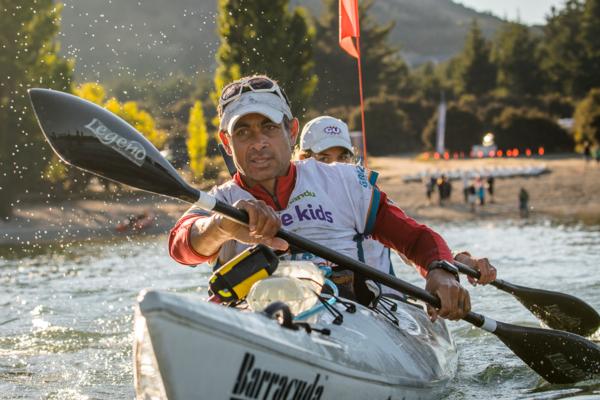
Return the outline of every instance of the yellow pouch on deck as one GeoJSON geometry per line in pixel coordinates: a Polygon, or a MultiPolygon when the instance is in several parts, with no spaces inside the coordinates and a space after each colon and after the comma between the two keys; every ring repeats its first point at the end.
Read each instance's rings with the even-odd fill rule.
{"type": "Polygon", "coordinates": [[[228,303],[241,300],[245,298],[254,283],[271,275],[277,268],[279,260],[276,254],[269,247],[259,244],[245,250],[214,272],[209,281],[209,286],[210,292],[222,302],[228,303]]]}

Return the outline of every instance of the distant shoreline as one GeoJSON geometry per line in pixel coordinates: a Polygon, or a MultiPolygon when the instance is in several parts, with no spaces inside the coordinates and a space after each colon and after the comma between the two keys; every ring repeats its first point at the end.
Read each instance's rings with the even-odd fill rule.
{"type": "Polygon", "coordinates": [[[436,161],[418,161],[413,158],[403,157],[386,157],[372,158],[368,166],[380,172],[379,186],[409,215],[420,220],[451,221],[456,222],[483,219],[520,219],[518,207],[518,194],[521,186],[529,192],[530,219],[543,218],[566,222],[574,222],[594,225],[600,223],[600,166],[594,161],[587,163],[581,157],[569,156],[505,159],[479,159],[436,161]],[[495,196],[493,205],[490,201],[489,195],[486,190],[486,204],[472,213],[463,199],[463,185],[460,180],[452,182],[453,188],[450,202],[443,207],[439,206],[437,189],[432,197],[432,205],[427,202],[424,183],[403,183],[403,176],[410,174],[415,174],[421,171],[476,170],[483,168],[536,166],[544,165],[550,169],[550,173],[535,177],[523,177],[503,179],[495,179],[495,196]]]}
{"type": "Polygon", "coordinates": [[[60,243],[115,238],[115,239],[165,233],[170,229],[180,216],[190,206],[185,203],[159,196],[139,192],[139,197],[132,196],[120,201],[86,200],[71,200],[48,204],[25,204],[15,210],[15,216],[11,220],[0,222],[0,245],[7,246],[15,245],[32,246],[56,242],[60,243]],[[120,233],[116,231],[116,226],[120,223],[127,220],[129,216],[142,213],[149,210],[154,216],[154,220],[147,229],[139,232],[130,232],[120,233]]]}
{"type": "MultiPolygon", "coordinates": [[[[544,218],[566,222],[579,222],[589,224],[600,224],[600,166],[591,161],[586,167],[584,159],[573,157],[529,159],[418,161],[411,157],[371,157],[368,166],[381,174],[377,185],[408,214],[418,220],[459,222],[486,219],[519,220],[517,195],[521,186],[527,189],[530,195],[531,219],[544,218]],[[546,164],[552,173],[533,178],[495,179],[495,203],[489,203],[472,214],[463,200],[461,181],[453,181],[453,192],[450,202],[444,207],[437,205],[437,191],[433,197],[433,204],[427,204],[424,183],[403,183],[403,176],[426,170],[475,169],[484,167],[546,164]]],[[[150,234],[166,234],[189,205],[178,201],[139,192],[139,196],[134,195],[117,202],[97,200],[73,200],[50,204],[24,204],[15,211],[15,217],[9,221],[0,222],[0,246],[29,246],[57,242],[64,242],[133,237],[150,234]],[[156,220],[148,229],[140,233],[116,233],[115,228],[118,223],[146,210],[153,211],[156,220]]]]}

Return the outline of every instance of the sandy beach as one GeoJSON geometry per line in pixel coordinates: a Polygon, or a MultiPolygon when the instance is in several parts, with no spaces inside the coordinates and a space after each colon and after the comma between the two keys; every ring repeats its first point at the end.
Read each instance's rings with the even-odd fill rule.
{"type": "Polygon", "coordinates": [[[369,167],[380,172],[379,186],[410,215],[419,219],[432,220],[459,221],[486,218],[519,219],[518,194],[521,187],[525,188],[530,196],[530,218],[548,218],[568,222],[580,222],[588,224],[600,224],[600,166],[594,162],[587,163],[580,157],[557,157],[502,159],[488,159],[433,161],[417,161],[413,158],[393,157],[372,158],[369,167]],[[521,177],[495,180],[495,190],[494,203],[490,203],[488,197],[485,205],[477,208],[474,214],[464,202],[462,181],[452,181],[453,189],[450,202],[443,207],[439,207],[437,190],[432,197],[433,202],[429,205],[425,193],[425,185],[421,183],[404,183],[402,178],[408,174],[414,174],[420,171],[449,170],[478,170],[482,168],[536,166],[546,165],[550,173],[535,177],[521,177]]]}
{"type": "MultiPolygon", "coordinates": [[[[433,161],[419,161],[412,157],[374,157],[369,159],[369,167],[380,172],[379,185],[388,195],[410,215],[421,220],[460,221],[478,219],[518,219],[518,192],[522,186],[530,193],[531,219],[546,218],[568,222],[580,222],[590,224],[600,224],[600,166],[593,162],[586,164],[581,158],[569,157],[433,161]],[[496,179],[495,188],[495,202],[478,207],[474,214],[463,201],[461,181],[454,181],[452,195],[449,203],[442,207],[437,204],[437,193],[434,193],[432,205],[428,203],[425,194],[425,186],[421,183],[405,183],[402,177],[423,171],[463,169],[472,170],[482,168],[528,166],[545,164],[551,172],[538,177],[526,178],[496,179]]],[[[65,242],[92,240],[102,238],[165,233],[187,208],[187,204],[144,193],[136,192],[116,202],[97,200],[76,200],[53,204],[25,204],[16,209],[14,218],[9,221],[0,222],[0,244],[34,246],[54,241],[65,242]],[[115,226],[129,216],[145,211],[151,209],[155,218],[151,227],[141,233],[120,234],[115,231],[115,226]]]]}
{"type": "Polygon", "coordinates": [[[40,204],[22,205],[15,210],[13,218],[9,221],[0,222],[0,244],[7,245],[20,245],[36,247],[42,244],[53,242],[66,243],[76,241],[91,241],[107,238],[125,238],[131,236],[159,234],[167,232],[180,215],[187,209],[189,205],[159,196],[138,192],[139,196],[129,196],[116,202],[112,202],[100,200],[75,200],[52,204],[40,204]],[[140,232],[130,232],[120,233],[116,231],[116,226],[132,215],[140,214],[145,211],[151,211],[154,217],[153,223],[146,229],[140,232]]]}

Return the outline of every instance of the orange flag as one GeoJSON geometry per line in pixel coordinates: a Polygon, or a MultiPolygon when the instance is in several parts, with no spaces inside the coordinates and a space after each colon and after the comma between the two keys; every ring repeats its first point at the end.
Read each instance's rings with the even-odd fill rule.
{"type": "Polygon", "coordinates": [[[358,38],[360,35],[357,0],[339,0],[339,16],[340,20],[339,29],[339,41],[340,47],[353,57],[359,58],[359,51],[352,38],[358,38]]]}

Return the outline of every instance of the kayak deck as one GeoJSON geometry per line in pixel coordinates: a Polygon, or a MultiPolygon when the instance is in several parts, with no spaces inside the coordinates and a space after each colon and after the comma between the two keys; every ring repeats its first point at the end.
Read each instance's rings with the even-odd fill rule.
{"type": "Polygon", "coordinates": [[[394,315],[398,320],[397,326],[376,312],[357,304],[355,313],[343,312],[344,320],[341,325],[333,325],[333,315],[321,312],[312,326],[330,329],[330,334],[287,329],[262,314],[237,310],[173,294],[150,291],[141,294],[136,324],[136,390],[140,399],[144,389],[139,383],[148,381],[144,376],[140,361],[144,356],[142,349],[152,348],[156,372],[161,378],[163,396],[170,399],[205,398],[265,399],[326,398],[373,398],[392,399],[429,398],[436,395],[455,374],[457,356],[454,344],[445,324],[441,320],[432,324],[422,308],[399,301],[394,315]],[[152,344],[142,345],[144,340],[152,344]]]}

